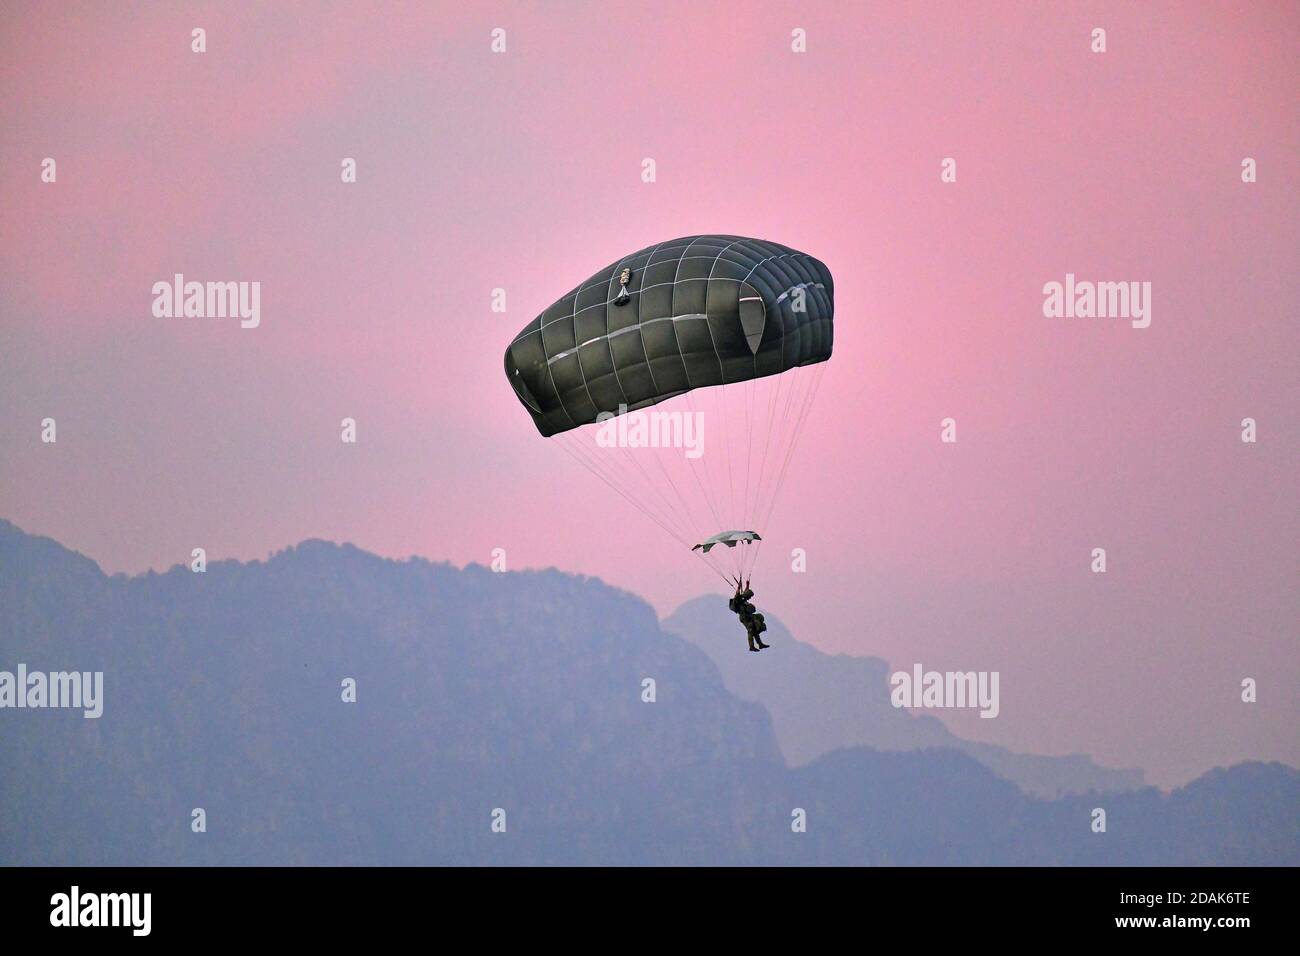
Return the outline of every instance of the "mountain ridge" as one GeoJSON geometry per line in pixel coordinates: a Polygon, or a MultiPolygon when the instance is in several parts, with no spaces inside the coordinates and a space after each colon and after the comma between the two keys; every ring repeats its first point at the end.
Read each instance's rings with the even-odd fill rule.
{"type": "Polygon", "coordinates": [[[1033,795],[1049,797],[1076,793],[1136,790],[1145,786],[1142,770],[1101,768],[1086,753],[1055,756],[1017,753],[997,745],[965,740],[950,731],[936,716],[891,707],[888,701],[889,664],[881,658],[842,654],[829,655],[794,637],[778,618],[767,614],[771,640],[780,649],[779,675],[768,660],[752,660],[733,653],[735,642],[717,637],[733,638],[738,628],[723,599],[713,594],[690,599],[660,623],[701,649],[717,664],[727,688],[741,698],[762,704],[771,715],[783,753],[792,766],[804,765],[835,746],[862,745],[880,749],[902,751],[924,747],[949,747],[963,751],[1033,795]]]}
{"type": "Polygon", "coordinates": [[[1300,773],[1279,764],[1242,764],[1205,776],[1167,796],[1153,789],[1039,800],[957,750],[880,751],[859,747],[833,749],[804,766],[788,767],[766,708],[730,694],[715,663],[699,648],[664,629],[646,601],[598,581],[553,570],[501,573],[413,559],[393,560],[327,541],[282,549],[263,562],[214,561],[202,575],[178,566],[162,574],[108,577],[89,559],[4,523],[0,528],[0,667],[104,670],[104,715],[89,721],[78,712],[0,709],[0,864],[160,865],[493,864],[647,865],[766,864],[1295,864],[1300,858],[1294,808],[1300,800],[1300,773]],[[1099,804],[1108,811],[1109,833],[1090,833],[1090,813],[1099,804]],[[345,678],[356,680],[356,703],[343,703],[340,688],[345,678]],[[206,833],[190,830],[195,807],[206,811],[206,833]],[[491,831],[496,809],[506,812],[507,833],[491,831]],[[808,831],[795,834],[791,820],[802,810],[808,831]]]}

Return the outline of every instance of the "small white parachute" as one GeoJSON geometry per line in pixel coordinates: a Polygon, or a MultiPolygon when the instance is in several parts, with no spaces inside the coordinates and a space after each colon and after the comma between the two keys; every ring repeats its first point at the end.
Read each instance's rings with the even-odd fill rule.
{"type": "Polygon", "coordinates": [[[724,544],[729,548],[734,548],[740,542],[762,541],[761,537],[757,532],[733,530],[721,532],[692,547],[692,551],[701,551],[706,555],[715,545],[724,544]]]}

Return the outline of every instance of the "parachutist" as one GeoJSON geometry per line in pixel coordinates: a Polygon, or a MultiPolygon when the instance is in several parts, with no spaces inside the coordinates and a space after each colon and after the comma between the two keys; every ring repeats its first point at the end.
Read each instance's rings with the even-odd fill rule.
{"type": "Polygon", "coordinates": [[[750,601],[754,594],[747,579],[744,583],[743,588],[738,578],[737,588],[728,605],[730,610],[737,615],[746,630],[750,651],[756,652],[771,646],[762,641],[760,635],[766,628],[764,617],[750,601]]]}

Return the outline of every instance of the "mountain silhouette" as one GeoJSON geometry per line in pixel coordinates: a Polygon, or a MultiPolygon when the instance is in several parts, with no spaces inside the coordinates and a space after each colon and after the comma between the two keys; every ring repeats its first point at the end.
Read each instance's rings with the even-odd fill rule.
{"type": "Polygon", "coordinates": [[[73,710],[0,709],[0,864],[1268,864],[1300,863],[1300,774],[1284,765],[1251,763],[1214,771],[1168,795],[1153,789],[1047,800],[1033,797],[959,750],[836,749],[792,770],[781,755],[767,711],[728,692],[714,663],[694,645],[662,628],[646,602],[594,579],[548,571],[497,574],[481,567],[383,559],[348,546],[310,540],[261,562],[213,561],[206,570],[107,576],[89,559],[0,521],[0,669],[104,671],[103,716],[92,720],[73,710]],[[1106,809],[1107,833],[1090,831],[1092,808],[1106,809]],[[356,681],[356,703],[343,702],[342,682],[356,681]],[[190,828],[196,807],[205,811],[206,832],[190,828]],[[504,811],[505,833],[491,829],[497,809],[504,811]],[[807,832],[791,831],[800,810],[807,832]]]}
{"type": "Polygon", "coordinates": [[[1018,754],[1003,747],[960,739],[935,717],[892,707],[888,699],[890,666],[880,658],[826,654],[794,638],[779,620],[768,614],[769,640],[780,647],[779,655],[760,655],[755,659],[735,653],[737,632],[744,636],[723,598],[705,595],[687,602],[663,622],[663,629],[682,636],[710,656],[720,670],[726,687],[740,698],[761,704],[771,715],[781,751],[790,763],[801,766],[838,747],[865,746],[886,751],[939,747],[956,748],[1031,794],[1047,797],[1140,789],[1144,784],[1142,770],[1101,768],[1085,755],[1053,756],[1018,754]]]}

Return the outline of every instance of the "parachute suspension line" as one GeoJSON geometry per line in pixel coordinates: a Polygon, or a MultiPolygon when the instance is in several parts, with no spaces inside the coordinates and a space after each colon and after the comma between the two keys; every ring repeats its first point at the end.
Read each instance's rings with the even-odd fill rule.
{"type": "Polygon", "coordinates": [[[666,523],[670,523],[685,537],[690,538],[689,521],[683,522],[683,513],[676,509],[657,482],[653,481],[633,449],[622,445],[616,445],[617,450],[622,453],[618,457],[619,462],[623,467],[624,474],[638,480],[629,480],[628,485],[639,484],[647,498],[651,500],[657,500],[666,523]]]}
{"type": "MultiPolygon", "coordinates": [[[[808,375],[803,368],[795,368],[777,376],[777,387],[770,398],[769,435],[771,440],[765,449],[765,459],[760,474],[759,491],[754,503],[754,519],[760,523],[759,527],[765,529],[773,511],[779,489],[781,468],[794,441],[799,416],[791,413],[793,409],[801,408],[808,392],[808,375]]],[[[750,572],[757,562],[761,549],[761,540],[750,553],[750,572]]]]}
{"type": "MultiPolygon", "coordinates": [[[[736,451],[729,423],[731,398],[727,384],[689,394],[687,401],[703,421],[703,429],[700,433],[705,487],[715,505],[713,523],[708,529],[700,528],[701,536],[729,530],[747,530],[741,518],[735,485],[735,467],[732,459],[736,451]],[[726,460],[717,461],[720,455],[726,460]]],[[[733,580],[742,573],[743,544],[732,548],[722,544],[713,549],[722,564],[727,567],[733,580]]]]}
{"type": "MultiPolygon", "coordinates": [[[[802,432],[803,427],[815,403],[824,372],[825,363],[818,363],[817,367],[811,371],[811,382],[806,392],[780,472],[777,484],[767,510],[765,522],[769,519],[780,496],[793,454],[802,432]]],[[[752,560],[756,561],[762,544],[761,539],[756,545],[752,560]]]]}
{"type": "Polygon", "coordinates": [[[630,467],[641,475],[648,489],[659,497],[669,522],[675,525],[687,541],[687,546],[692,546],[702,524],[698,519],[689,497],[683,494],[676,480],[665,466],[658,449],[637,449],[623,448],[624,455],[631,461],[630,467]],[[652,476],[638,452],[651,458],[671,489],[677,503],[670,499],[662,484],[652,476]]]}
{"type": "MultiPolygon", "coordinates": [[[[604,448],[593,447],[590,431],[583,429],[557,435],[554,440],[654,522],[688,550],[701,538],[708,523],[697,518],[695,496],[685,494],[663,459],[662,454],[676,454],[678,449],[634,448],[619,444],[604,448]],[[652,467],[643,459],[647,456],[653,459],[654,466],[667,482],[676,501],[675,506],[662,484],[652,473],[652,467]]],[[[732,557],[693,551],[712,571],[729,583],[739,568],[732,568],[732,577],[725,574],[719,560],[732,557]]]]}
{"type": "Polygon", "coordinates": [[[801,436],[803,424],[806,420],[814,402],[821,382],[824,367],[824,363],[813,370],[811,377],[812,380],[803,401],[780,472],[773,500],[769,504],[768,516],[770,516],[784,483],[796,447],[801,436]]]}
{"type": "MultiPolygon", "coordinates": [[[[743,513],[738,515],[735,491],[734,474],[732,458],[732,441],[731,430],[729,426],[728,401],[728,388],[725,381],[717,389],[723,410],[723,429],[726,446],[725,455],[727,466],[729,495],[727,505],[727,516],[729,522],[734,522],[737,516],[743,517],[743,513]]],[[[737,530],[748,530],[741,528],[737,530]]]]}
{"type": "Polygon", "coordinates": [[[784,458],[783,452],[790,438],[791,424],[791,410],[795,405],[795,398],[803,381],[800,369],[796,368],[784,373],[782,377],[790,379],[784,402],[776,416],[773,428],[776,438],[773,447],[772,469],[767,473],[764,491],[766,497],[755,517],[765,520],[765,512],[770,513],[770,504],[774,498],[779,470],[779,464],[784,458]]]}
{"type": "MultiPolygon", "coordinates": [[[[743,453],[747,470],[750,445],[747,435],[750,421],[750,414],[747,385],[735,384],[723,388],[732,391],[729,401],[740,404],[742,413],[736,413],[731,416],[736,419],[734,444],[731,436],[732,428],[728,425],[728,460],[734,473],[734,483],[732,487],[732,515],[735,526],[741,530],[756,530],[747,523],[748,499],[747,475],[743,477],[739,474],[741,464],[738,456],[743,453]]],[[[739,546],[736,565],[738,577],[742,574],[747,563],[747,557],[752,549],[752,541],[739,546]]]]}
{"type": "Polygon", "coordinates": [[[679,484],[663,461],[665,450],[651,447],[638,449],[623,447],[621,449],[630,469],[641,477],[649,490],[659,498],[664,508],[666,521],[674,525],[686,540],[687,546],[695,544],[699,537],[699,529],[708,523],[697,518],[696,507],[692,497],[683,493],[679,484]],[[650,458],[671,489],[674,500],[669,497],[661,482],[657,481],[644,459],[650,458]]]}
{"type": "Polygon", "coordinates": [[[663,491],[663,483],[656,480],[654,476],[647,474],[647,481],[661,490],[664,499],[670,512],[679,516],[685,535],[690,545],[697,543],[696,539],[699,528],[703,523],[696,513],[697,503],[688,495],[683,492],[677,480],[657,453],[651,457],[658,472],[666,481],[672,495],[671,499],[666,491],[663,491]]]}
{"type": "Polygon", "coordinates": [[[587,443],[587,435],[580,431],[571,434],[567,433],[560,437],[574,448],[613,486],[624,492],[625,497],[633,497],[642,511],[650,514],[661,526],[667,526],[678,534],[682,534],[682,530],[671,520],[669,515],[663,514],[655,509],[653,497],[640,493],[625,468],[625,462],[587,443]]]}
{"type": "Polygon", "coordinates": [[[677,532],[671,529],[633,498],[624,492],[593,463],[588,460],[584,453],[579,451],[576,444],[571,447],[569,443],[559,442],[560,447],[568,454],[617,492],[658,525],[671,536],[686,544],[677,532]]]}
{"type": "MultiPolygon", "coordinates": [[[[696,459],[687,457],[691,472],[707,503],[715,524],[719,526],[719,530],[727,530],[720,527],[722,522],[713,493],[708,486],[712,483],[708,481],[709,475],[706,455],[699,456],[706,459],[704,465],[706,473],[704,482],[700,480],[696,466],[696,459]]],[[[684,395],[690,412],[694,416],[696,411],[691,397],[692,393],[688,391],[684,395]]]]}
{"type": "MultiPolygon", "coordinates": [[[[763,529],[757,528],[753,522],[754,503],[759,491],[761,476],[761,467],[756,472],[754,461],[759,455],[754,438],[755,432],[755,419],[757,419],[760,433],[764,431],[763,426],[765,421],[761,414],[762,390],[752,377],[746,383],[746,429],[745,446],[746,465],[745,494],[741,505],[739,526],[745,530],[752,530],[761,534],[763,529]]],[[[741,561],[741,575],[743,576],[748,559],[748,555],[752,553],[752,541],[741,561]]]]}
{"type": "MultiPolygon", "coordinates": [[[[759,453],[755,437],[755,429],[766,434],[766,427],[770,425],[770,417],[765,419],[760,416],[764,387],[756,377],[750,380],[748,384],[750,389],[749,412],[750,416],[748,436],[747,467],[752,469],[757,462],[759,453]]],[[[745,525],[762,535],[766,530],[755,527],[754,518],[761,489],[762,470],[760,466],[751,478],[748,474],[746,480],[751,482],[751,489],[746,495],[745,525]]],[[[754,562],[751,555],[751,570],[754,562]]],[[[755,370],[757,365],[755,357],[755,370]]]]}
{"type": "Polygon", "coordinates": [[[752,407],[754,391],[754,380],[750,379],[745,384],[746,392],[745,407],[747,438],[745,446],[746,460],[745,488],[741,511],[742,524],[746,522],[749,512],[750,470],[753,448],[753,434],[752,407]]]}
{"type": "MultiPolygon", "coordinates": [[[[557,442],[564,451],[608,485],[612,489],[649,518],[684,547],[690,548],[692,544],[688,539],[690,534],[683,535],[679,529],[673,527],[671,522],[666,522],[622,489],[614,478],[597,464],[592,449],[583,449],[579,441],[568,441],[566,436],[555,436],[563,440],[557,442]]],[[[700,552],[692,551],[708,568],[730,585],[731,580],[711,559],[700,552]]]]}
{"type": "Polygon", "coordinates": [[[643,513],[672,536],[681,537],[681,530],[668,521],[645,501],[639,499],[625,481],[621,479],[611,461],[603,460],[594,449],[584,446],[584,436],[580,433],[558,435],[558,443],[574,458],[635,506],[643,513]]]}
{"type": "MultiPolygon", "coordinates": [[[[782,390],[791,376],[787,374],[779,374],[775,376],[775,387],[769,388],[768,412],[764,434],[764,446],[762,459],[759,469],[756,494],[751,515],[747,516],[747,521],[751,522],[761,514],[769,481],[768,462],[774,433],[780,438],[780,421],[778,414],[782,390]]],[[[760,534],[762,529],[755,528],[760,534]]]]}
{"type": "MultiPolygon", "coordinates": [[[[757,517],[764,522],[769,521],[779,490],[781,465],[793,440],[796,426],[791,410],[797,407],[801,390],[806,391],[807,377],[801,368],[794,368],[782,376],[790,378],[790,386],[786,391],[784,403],[777,415],[774,427],[776,441],[774,445],[773,466],[766,477],[764,489],[764,499],[761,503],[757,517]]],[[[753,558],[757,560],[757,552],[753,558]]]]}
{"type": "MultiPolygon", "coordinates": [[[[760,460],[755,482],[754,497],[745,516],[745,522],[752,524],[752,515],[756,513],[758,503],[761,499],[763,478],[771,435],[773,412],[773,397],[780,386],[779,380],[775,385],[767,384],[768,398],[768,414],[764,420],[766,426],[763,430],[763,452],[760,460]]],[[[753,528],[758,532],[762,534],[762,529],[753,528]]],[[[758,450],[752,449],[752,453],[756,454],[758,450]]]]}
{"type": "MultiPolygon", "coordinates": [[[[756,449],[753,439],[753,418],[755,414],[756,392],[761,396],[761,390],[757,384],[758,378],[757,350],[753,350],[752,363],[752,374],[747,383],[749,394],[747,401],[748,427],[746,456],[747,454],[747,486],[745,508],[742,517],[742,523],[750,526],[752,530],[762,532],[750,525],[751,510],[753,506],[748,489],[752,459],[756,456],[756,449]]],[[[757,486],[755,486],[754,495],[758,493],[757,486]]],[[[761,479],[761,470],[757,477],[761,479]]]]}
{"type": "MultiPolygon", "coordinates": [[[[776,380],[752,378],[749,384],[758,397],[751,399],[754,415],[758,420],[759,430],[763,439],[763,449],[760,453],[752,436],[752,419],[748,455],[759,460],[757,470],[753,477],[752,494],[747,496],[743,523],[747,529],[752,529],[763,535],[767,529],[758,527],[756,521],[763,498],[764,477],[773,431],[776,425],[775,411],[784,376],[776,375],[776,380]],[[761,411],[762,404],[766,404],[768,412],[764,416],[761,411]]],[[[751,572],[755,553],[750,551],[749,562],[751,572]]]]}
{"type": "MultiPolygon", "coordinates": [[[[732,432],[729,423],[729,388],[725,383],[710,391],[717,392],[716,400],[722,407],[724,450],[728,483],[727,499],[723,510],[727,526],[718,530],[747,530],[743,524],[743,513],[737,501],[734,476],[732,432]]],[[[745,544],[737,544],[736,548],[728,548],[732,552],[730,563],[737,578],[742,573],[745,557],[745,544]]]]}
{"type": "Polygon", "coordinates": [[[733,580],[709,559],[711,558],[698,551],[692,551],[706,566],[726,582],[730,586],[733,580]]]}
{"type": "MultiPolygon", "coordinates": [[[[699,416],[704,425],[704,452],[701,457],[705,466],[706,480],[717,501],[719,522],[717,531],[738,530],[732,497],[729,493],[727,470],[729,466],[730,443],[725,421],[725,385],[705,390],[700,397],[699,416]],[[723,421],[721,431],[717,426],[723,421]],[[719,456],[726,460],[717,462],[719,456]]],[[[733,576],[739,573],[738,552],[740,546],[724,547],[727,554],[716,548],[722,562],[733,576]]]]}
{"type": "Polygon", "coordinates": [[[690,502],[689,497],[682,492],[676,481],[660,457],[654,456],[655,461],[660,471],[667,480],[673,490],[681,509],[680,513],[686,516],[686,519],[694,530],[698,530],[701,525],[696,518],[694,509],[690,502]]]}
{"type": "Polygon", "coordinates": [[[619,447],[617,451],[610,449],[597,450],[591,447],[585,450],[588,456],[599,463],[603,459],[604,470],[609,475],[614,486],[627,492],[637,499],[642,508],[651,512],[661,525],[671,529],[677,537],[689,546],[692,533],[682,515],[663,498],[662,491],[645,475],[636,462],[624,460],[632,454],[629,450],[619,447]]]}

